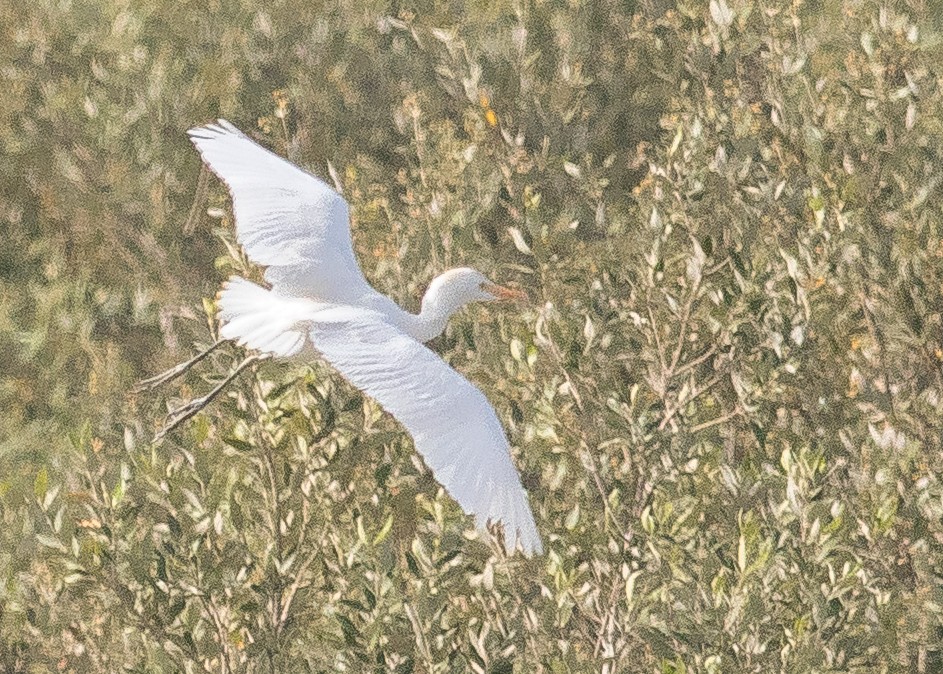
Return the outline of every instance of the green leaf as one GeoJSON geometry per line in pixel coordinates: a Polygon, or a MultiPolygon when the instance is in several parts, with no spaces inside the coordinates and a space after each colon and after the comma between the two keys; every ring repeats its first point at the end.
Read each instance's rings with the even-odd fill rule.
{"type": "Polygon", "coordinates": [[[391,529],[393,524],[393,516],[391,513],[387,518],[383,526],[380,530],[375,536],[373,540],[373,545],[375,546],[380,544],[384,540],[385,540],[391,529]]]}
{"type": "Polygon", "coordinates": [[[361,636],[360,632],[349,618],[341,614],[336,614],[335,617],[340,625],[344,637],[345,643],[349,646],[358,646],[361,636]]]}
{"type": "Polygon", "coordinates": [[[738,542],[737,561],[738,567],[741,573],[745,571],[747,562],[746,555],[746,537],[742,534],[740,534],[738,542]]]}
{"type": "Polygon", "coordinates": [[[578,524],[580,517],[580,506],[577,502],[567,515],[564,525],[567,530],[573,530],[578,524]]]}
{"type": "Polygon", "coordinates": [[[37,501],[41,503],[44,501],[48,488],[48,473],[46,467],[41,467],[34,480],[34,494],[37,501]]]}
{"type": "Polygon", "coordinates": [[[232,436],[224,438],[223,442],[228,445],[240,451],[247,452],[255,451],[255,447],[250,443],[232,436]]]}
{"type": "Polygon", "coordinates": [[[44,534],[36,534],[36,538],[41,545],[64,552],[68,552],[67,546],[58,539],[54,537],[44,534]]]}

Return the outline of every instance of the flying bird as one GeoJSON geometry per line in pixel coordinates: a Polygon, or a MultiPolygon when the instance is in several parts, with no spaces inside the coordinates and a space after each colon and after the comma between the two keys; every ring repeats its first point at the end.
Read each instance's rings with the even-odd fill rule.
{"type": "Polygon", "coordinates": [[[468,268],[451,269],[432,280],[417,315],[406,311],[368,284],[355,258],[350,232],[348,203],[323,181],[256,143],[224,119],[216,123],[194,128],[187,133],[207,166],[227,186],[232,198],[237,238],[250,260],[265,267],[266,288],[238,276],[225,282],[218,298],[221,337],[274,357],[321,357],[357,388],[374,399],[406,428],[434,477],[485,532],[488,522],[502,524],[508,554],[520,547],[526,555],[542,552],[542,544],[500,420],[482,392],[423,344],[442,333],[450,316],[471,302],[525,298],[524,293],[495,284],[478,271],[468,268]]]}

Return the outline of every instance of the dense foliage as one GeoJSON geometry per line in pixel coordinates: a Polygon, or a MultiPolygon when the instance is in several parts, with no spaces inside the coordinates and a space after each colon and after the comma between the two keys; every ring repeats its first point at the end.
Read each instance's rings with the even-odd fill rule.
{"type": "Polygon", "coordinates": [[[222,0],[206,3],[43,0],[0,4],[0,522],[0,667],[3,671],[318,672],[943,672],[943,156],[943,4],[935,0],[840,1],[690,0],[384,3],[222,0]],[[533,305],[522,311],[477,305],[457,317],[432,347],[485,390],[506,426],[548,551],[542,558],[509,557],[483,539],[430,476],[397,423],[322,365],[261,364],[205,412],[156,446],[149,441],[167,408],[208,390],[243,355],[233,347],[202,363],[184,384],[153,396],[129,396],[132,381],[180,361],[213,339],[213,293],[229,273],[254,274],[233,244],[228,198],[202,167],[184,131],[223,115],[279,152],[337,182],[352,205],[355,244],[368,278],[413,310],[428,279],[451,265],[469,264],[528,290],[533,305]]]}

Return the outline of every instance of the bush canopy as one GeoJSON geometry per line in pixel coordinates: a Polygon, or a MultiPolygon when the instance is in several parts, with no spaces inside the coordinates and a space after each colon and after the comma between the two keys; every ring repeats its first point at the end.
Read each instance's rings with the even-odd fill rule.
{"type": "Polygon", "coordinates": [[[552,0],[401,2],[40,0],[0,4],[0,665],[5,672],[936,672],[943,671],[943,144],[943,4],[937,0],[844,0],[823,3],[758,0],[552,0]],[[152,444],[167,407],[207,392],[245,354],[230,345],[158,395],[129,395],[133,382],[187,358],[216,338],[214,293],[234,272],[259,279],[234,242],[229,198],[187,141],[185,129],[224,116],[269,147],[341,187],[351,206],[354,247],[370,282],[413,311],[428,280],[451,266],[469,265],[527,290],[532,301],[523,311],[475,304],[430,345],[485,392],[505,425],[548,552],[536,558],[510,557],[475,533],[471,521],[429,475],[401,427],[324,364],[261,363],[190,423],[152,444]]]}

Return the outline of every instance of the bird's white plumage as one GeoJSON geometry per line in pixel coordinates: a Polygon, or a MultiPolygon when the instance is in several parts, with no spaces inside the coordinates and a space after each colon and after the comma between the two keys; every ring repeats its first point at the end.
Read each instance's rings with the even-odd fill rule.
{"type": "Polygon", "coordinates": [[[491,299],[487,287],[497,288],[474,269],[451,270],[432,282],[419,315],[408,314],[369,286],[357,265],[351,245],[346,202],[326,184],[261,147],[223,119],[216,124],[193,129],[188,133],[209,167],[222,179],[232,193],[238,239],[251,259],[267,267],[266,275],[271,291],[236,276],[226,283],[219,296],[221,336],[253,349],[283,357],[296,356],[309,345],[356,387],[376,400],[409,431],[420,454],[437,479],[482,529],[487,522],[501,522],[508,552],[520,546],[526,554],[543,550],[524,489],[511,459],[509,445],[497,415],[481,391],[420,342],[442,331],[448,316],[470,301],[491,299]]]}
{"type": "Polygon", "coordinates": [[[240,277],[233,277],[225,284],[219,295],[219,318],[222,323],[220,330],[221,337],[234,340],[249,348],[280,357],[289,357],[298,354],[307,343],[307,332],[298,326],[298,315],[310,315],[315,305],[310,300],[285,298],[274,301],[272,292],[240,277]]]}
{"type": "Polygon", "coordinates": [[[482,392],[430,350],[392,326],[375,313],[350,312],[349,317],[333,316],[332,320],[312,322],[310,329],[312,344],[346,379],[377,401],[411,433],[416,447],[437,479],[466,512],[475,516],[481,529],[489,520],[503,523],[506,547],[512,551],[519,541],[525,552],[541,552],[541,543],[517,471],[512,463],[507,439],[494,410],[482,392]]]}
{"type": "Polygon", "coordinates": [[[191,129],[188,134],[207,165],[228,187],[232,197],[238,238],[249,258],[266,268],[265,279],[278,291],[286,295],[304,296],[329,301],[353,301],[371,289],[355,260],[350,233],[348,207],[344,199],[321,180],[257,144],[224,119],[217,123],[191,129]]]}

